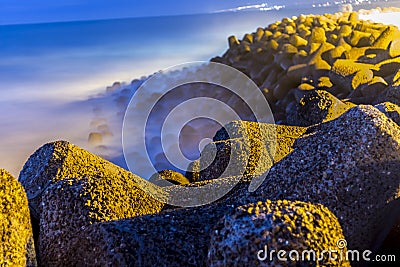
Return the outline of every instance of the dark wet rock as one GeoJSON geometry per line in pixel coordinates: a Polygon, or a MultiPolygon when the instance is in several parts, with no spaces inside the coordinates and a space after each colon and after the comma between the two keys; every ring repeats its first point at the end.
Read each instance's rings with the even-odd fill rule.
{"type": "MultiPolygon", "coordinates": [[[[396,260],[400,255],[400,199],[391,202],[385,209],[381,211],[379,218],[377,220],[377,224],[380,224],[381,231],[378,232],[374,238],[375,242],[375,246],[373,248],[377,255],[389,255],[394,256],[396,260]]],[[[395,266],[396,262],[392,260],[391,262],[379,263],[372,263],[371,265],[372,267],[379,266],[395,266]]]]}
{"type": "MultiPolygon", "coordinates": [[[[304,251],[312,251],[319,255],[324,251],[335,249],[340,250],[337,246],[338,240],[344,240],[341,227],[336,217],[325,207],[319,204],[314,205],[309,203],[283,200],[272,202],[268,200],[264,202],[260,202],[239,207],[231,214],[225,215],[213,229],[208,257],[208,266],[235,266],[238,261],[244,266],[297,266],[301,265],[308,266],[350,266],[349,262],[326,258],[319,262],[315,256],[310,255],[310,259],[301,259],[304,251]],[[283,250],[288,254],[282,256],[289,261],[280,261],[276,255],[270,256],[272,250],[278,251],[283,250]],[[288,253],[293,250],[299,254],[299,260],[290,260],[288,253]]],[[[342,252],[346,254],[346,248],[342,248],[342,252]]],[[[292,254],[291,258],[296,259],[296,255],[292,254]]]]}
{"type": "Polygon", "coordinates": [[[389,102],[393,103],[397,105],[400,105],[400,86],[389,86],[380,97],[375,97],[376,99],[375,101],[379,103],[382,102],[389,102]]]}
{"type": "Polygon", "coordinates": [[[314,90],[306,93],[292,109],[287,112],[287,120],[288,124],[293,125],[306,127],[320,123],[329,121],[335,119],[345,112],[345,111],[354,106],[354,104],[348,102],[346,103],[343,102],[324,90],[314,90]]]}
{"type": "Polygon", "coordinates": [[[0,236],[1,240],[0,249],[0,266],[37,266],[35,249],[31,222],[27,198],[24,190],[20,183],[6,171],[0,168],[0,236]]]}
{"type": "Polygon", "coordinates": [[[199,181],[200,177],[200,161],[198,160],[194,160],[196,161],[191,162],[187,168],[187,170],[185,174],[185,177],[191,182],[195,182],[199,181]]]}
{"type": "MultiPolygon", "coordinates": [[[[390,77],[393,75],[395,75],[400,68],[400,56],[398,57],[389,59],[375,64],[376,68],[375,72],[374,70],[374,75],[382,77],[390,77]]],[[[386,81],[391,85],[390,80],[386,81]]]]}
{"type": "Polygon", "coordinates": [[[381,77],[376,76],[367,84],[365,84],[359,88],[360,94],[363,97],[374,97],[383,93],[386,88],[388,87],[388,83],[381,77]]]}
{"type": "Polygon", "coordinates": [[[376,108],[383,113],[389,118],[399,125],[400,125],[400,107],[394,104],[389,102],[384,102],[386,103],[381,103],[377,105],[375,105],[375,109],[376,108]]]}

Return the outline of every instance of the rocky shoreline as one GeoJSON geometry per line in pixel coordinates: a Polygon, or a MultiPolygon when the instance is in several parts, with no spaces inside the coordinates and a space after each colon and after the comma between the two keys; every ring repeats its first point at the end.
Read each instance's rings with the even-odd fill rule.
{"type": "Polygon", "coordinates": [[[257,84],[270,104],[277,124],[233,121],[217,132],[212,143],[204,148],[199,159],[193,162],[185,176],[171,171],[161,172],[150,179],[154,184],[66,141],[61,141],[45,144],[28,159],[17,180],[4,170],[0,170],[0,187],[1,209],[0,226],[2,234],[0,265],[11,266],[353,266],[380,266],[373,262],[331,259],[295,261],[282,261],[277,258],[262,260],[256,256],[266,247],[271,250],[299,251],[312,250],[318,253],[330,249],[371,251],[372,255],[390,253],[400,258],[400,32],[396,27],[359,20],[356,12],[317,16],[311,15],[287,18],[245,36],[241,41],[233,36],[229,38],[229,48],[225,54],[212,60],[241,70],[257,84]],[[191,195],[185,195],[184,188],[218,187],[234,183],[234,189],[217,201],[201,206],[181,208],[167,204],[170,192],[182,192],[180,200],[192,203],[191,195]],[[233,157],[240,164],[242,158],[249,158],[245,164],[228,172],[224,172],[233,157]],[[265,173],[266,177],[255,191],[249,191],[249,184],[265,173]],[[234,173],[238,169],[243,169],[244,173],[234,173]],[[163,179],[175,184],[164,184],[163,179]],[[159,200],[160,193],[165,201],[159,200]]]}

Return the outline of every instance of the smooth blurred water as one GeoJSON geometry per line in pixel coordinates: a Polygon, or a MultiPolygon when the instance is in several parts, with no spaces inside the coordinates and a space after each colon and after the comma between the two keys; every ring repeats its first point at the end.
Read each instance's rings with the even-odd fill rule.
{"type": "Polygon", "coordinates": [[[132,79],[151,74],[165,68],[188,61],[207,60],[224,52],[227,48],[227,36],[234,34],[240,37],[245,33],[255,31],[258,26],[265,26],[287,15],[283,12],[243,12],[200,15],[161,17],[43,24],[0,26],[0,167],[6,168],[14,174],[17,174],[28,156],[37,148],[46,142],[58,139],[65,139],[85,148],[90,148],[86,142],[93,115],[92,108],[87,100],[91,96],[104,91],[105,87],[117,81],[124,81],[129,83],[132,79]]]}
{"type": "MultiPolygon", "coordinates": [[[[171,66],[186,62],[202,60],[206,61],[215,56],[220,55],[227,49],[227,37],[234,34],[240,38],[246,33],[255,31],[257,27],[264,27],[277,20],[302,13],[320,13],[337,11],[336,6],[331,8],[306,10],[286,9],[279,11],[222,13],[197,15],[126,19],[61,23],[21,25],[0,25],[0,168],[6,168],[16,176],[30,154],[46,142],[58,139],[67,140],[90,150],[87,139],[93,119],[93,106],[88,99],[105,90],[106,86],[118,81],[129,83],[132,79],[148,75],[171,66]]],[[[107,101],[102,98],[103,105],[107,105],[107,101]]]]}
{"type": "Polygon", "coordinates": [[[271,22],[280,18],[284,14],[276,12],[267,13],[259,12],[243,13],[245,12],[202,15],[144,18],[80,22],[24,25],[0,26],[0,73],[2,101],[15,100],[19,101],[22,97],[26,97],[59,99],[61,94],[63,98],[72,100],[78,97],[83,98],[108,84],[112,84],[116,80],[128,81],[136,77],[150,74],[164,68],[187,61],[200,60],[207,60],[214,56],[222,53],[226,48],[228,35],[235,34],[241,37],[245,32],[254,31],[257,26],[266,26],[271,22]]]}

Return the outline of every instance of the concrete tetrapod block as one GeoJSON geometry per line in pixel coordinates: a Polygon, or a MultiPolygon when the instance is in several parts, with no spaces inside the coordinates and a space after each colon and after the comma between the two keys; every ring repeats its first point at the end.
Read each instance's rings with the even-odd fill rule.
{"type": "Polygon", "coordinates": [[[337,119],[310,128],[306,134],[295,142],[294,149],[288,156],[272,167],[266,179],[256,192],[263,199],[280,199],[297,200],[322,204],[329,208],[338,218],[351,249],[366,249],[374,246],[374,235],[381,230],[380,225],[376,223],[381,213],[390,202],[400,197],[400,178],[397,174],[400,170],[400,129],[398,125],[377,109],[371,106],[360,105],[350,109],[337,119]]]}
{"type": "Polygon", "coordinates": [[[151,193],[158,194],[158,187],[131,173],[93,154],[65,141],[59,141],[44,145],[40,148],[29,158],[20,175],[19,179],[27,192],[31,212],[40,226],[39,241],[40,258],[42,266],[63,265],[63,261],[68,250],[68,244],[76,232],[76,228],[85,227],[92,223],[132,217],[160,212],[164,204],[153,197],[151,193]]]}
{"type": "Polygon", "coordinates": [[[325,207],[319,204],[313,204],[295,201],[280,200],[273,202],[268,200],[264,202],[259,202],[238,207],[233,213],[225,215],[213,229],[208,256],[208,266],[327,266],[351,266],[345,258],[340,258],[339,250],[345,256],[347,251],[341,243],[344,239],[341,227],[336,217],[325,207]],[[337,250],[337,259],[323,254],[331,250],[337,250]],[[277,255],[278,251],[285,251],[279,255],[277,255]]]}
{"type": "Polygon", "coordinates": [[[27,197],[23,188],[19,182],[6,171],[0,168],[0,236],[1,240],[0,249],[0,266],[37,266],[34,243],[27,197]]]}
{"type": "Polygon", "coordinates": [[[217,132],[212,143],[205,147],[201,154],[200,161],[200,181],[224,177],[244,175],[245,177],[256,176],[260,175],[267,171],[270,167],[291,152],[293,142],[306,131],[306,127],[300,127],[268,124],[244,121],[233,121],[217,132]]]}

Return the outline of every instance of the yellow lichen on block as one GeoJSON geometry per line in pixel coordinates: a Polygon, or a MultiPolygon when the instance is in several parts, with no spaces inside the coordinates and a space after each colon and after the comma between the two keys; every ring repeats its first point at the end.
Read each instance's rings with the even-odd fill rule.
{"type": "Polygon", "coordinates": [[[346,42],[344,38],[341,36],[340,36],[337,42],[337,46],[341,46],[347,51],[351,50],[352,48],[352,46],[346,42]]]}
{"type": "Polygon", "coordinates": [[[394,26],[387,26],[387,27],[375,41],[373,45],[373,46],[378,48],[387,49],[389,45],[392,41],[400,38],[400,32],[398,28],[394,26]]]}
{"type": "Polygon", "coordinates": [[[340,25],[339,35],[345,37],[350,36],[352,32],[352,27],[348,25],[342,25],[341,27],[340,25]]]}
{"type": "Polygon", "coordinates": [[[299,89],[303,91],[305,91],[314,90],[315,88],[315,87],[307,83],[304,83],[300,85],[299,84],[298,89],[299,89]]]}
{"type": "Polygon", "coordinates": [[[253,35],[249,34],[245,34],[244,39],[243,37],[243,41],[247,41],[249,43],[253,43],[253,35]]]}
{"type": "Polygon", "coordinates": [[[329,77],[320,77],[319,80],[319,84],[318,82],[317,87],[322,88],[331,88],[333,86],[332,82],[331,82],[329,77]]]}
{"type": "Polygon", "coordinates": [[[305,46],[308,44],[308,41],[300,36],[296,35],[291,35],[289,41],[292,45],[296,47],[305,46]]]}
{"type": "Polygon", "coordinates": [[[391,43],[389,49],[389,54],[391,57],[395,57],[400,56],[400,39],[394,39],[391,43]]]}
{"type": "MultiPolygon", "coordinates": [[[[139,177],[87,151],[72,144],[68,144],[68,152],[58,175],[54,177],[53,182],[61,180],[67,177],[79,179],[88,178],[88,185],[97,187],[96,188],[95,192],[100,192],[102,187],[104,192],[107,192],[114,187],[118,187],[118,180],[125,180],[138,190],[138,197],[137,201],[145,201],[147,205],[141,205],[141,209],[136,209],[134,206],[130,217],[140,215],[156,213],[161,210],[163,204],[147,195],[140,186],[145,185],[145,181],[139,177]],[[98,179],[98,177],[103,177],[103,179],[98,179]],[[142,196],[144,200],[139,200],[142,196]],[[109,178],[114,177],[113,180],[109,178]]],[[[116,188],[113,192],[118,192],[116,188]]]]}
{"type": "Polygon", "coordinates": [[[353,48],[346,52],[346,55],[347,59],[358,60],[362,57],[365,56],[366,56],[366,52],[372,48],[370,47],[353,47],[353,48]]]}
{"type": "Polygon", "coordinates": [[[282,48],[282,51],[287,54],[294,54],[298,53],[298,49],[293,45],[289,44],[284,44],[282,48]]]}
{"type": "Polygon", "coordinates": [[[195,182],[199,180],[200,176],[200,160],[196,160],[192,162],[191,162],[187,168],[187,170],[185,176],[186,177],[188,178],[190,182],[195,182]]]}
{"type": "Polygon", "coordinates": [[[296,30],[293,26],[289,25],[287,27],[286,25],[284,31],[287,35],[288,34],[290,35],[296,33],[296,30]]]}
{"type": "MultiPolygon", "coordinates": [[[[40,218],[40,209],[41,197],[44,191],[51,185],[59,181],[66,179],[73,179],[86,181],[88,186],[88,192],[98,192],[98,197],[102,196],[109,200],[120,196],[121,192],[118,192],[122,186],[131,190],[130,194],[131,198],[126,197],[126,202],[138,203],[129,207],[129,217],[157,213],[162,209],[163,203],[151,196],[152,193],[159,194],[156,187],[152,184],[137,176],[93,154],[70,143],[63,141],[59,141],[47,144],[38,149],[28,160],[20,174],[19,180],[25,188],[30,204],[32,214],[38,219],[40,218]],[[41,165],[46,167],[41,169],[41,165]]],[[[112,202],[106,201],[104,205],[113,205],[112,202]]],[[[118,214],[110,215],[115,216],[120,218],[118,214]]]]}
{"type": "Polygon", "coordinates": [[[388,84],[382,77],[377,76],[373,77],[373,79],[371,81],[370,80],[368,84],[371,85],[380,83],[384,85],[384,86],[388,86],[388,84]]]}
{"type": "Polygon", "coordinates": [[[370,70],[374,69],[378,69],[379,68],[371,64],[361,63],[357,62],[353,60],[342,59],[338,59],[334,64],[332,70],[334,72],[342,76],[346,76],[354,74],[362,70],[366,70],[370,69],[370,70]]]}
{"type": "Polygon", "coordinates": [[[229,139],[213,142],[202,151],[200,159],[200,180],[206,180],[223,177],[243,175],[246,177],[261,175],[275,163],[279,161],[292,151],[293,142],[306,131],[305,127],[274,125],[269,124],[244,121],[234,121],[225,126],[225,127],[230,134],[229,139]],[[233,168],[224,174],[226,176],[220,176],[225,168],[224,164],[228,162],[230,158],[234,158],[230,163],[233,168]],[[247,159],[247,161],[241,161],[235,162],[236,159],[247,159]],[[216,152],[215,147],[220,147],[216,152]],[[214,158],[218,160],[213,163],[214,158]]]}
{"type": "Polygon", "coordinates": [[[268,200],[241,206],[232,214],[225,215],[215,227],[211,239],[211,243],[208,254],[208,266],[218,267],[227,266],[233,266],[238,258],[250,266],[334,266],[349,267],[351,263],[344,257],[322,257],[326,251],[335,250],[346,255],[347,248],[341,244],[346,242],[339,220],[330,210],[323,205],[297,201],[282,200],[272,201],[268,200]],[[288,252],[277,257],[270,254],[271,250],[288,252]],[[254,256],[258,251],[258,258],[254,256]]]}
{"type": "Polygon", "coordinates": [[[364,84],[368,84],[373,78],[373,72],[369,69],[363,69],[365,70],[361,70],[356,73],[352,80],[352,87],[354,90],[358,88],[360,85],[364,84]]]}
{"type": "Polygon", "coordinates": [[[236,46],[240,44],[240,43],[237,38],[236,36],[230,36],[228,39],[229,47],[231,48],[236,46]]]}
{"type": "Polygon", "coordinates": [[[272,40],[268,42],[267,47],[269,49],[274,50],[272,51],[277,51],[279,47],[279,43],[276,40],[272,39],[272,40]]]}
{"type": "Polygon", "coordinates": [[[189,179],[182,175],[182,174],[175,171],[169,170],[163,170],[156,173],[154,174],[150,177],[149,182],[155,183],[154,184],[162,187],[174,185],[182,185],[189,184],[189,179]]]}
{"type": "Polygon", "coordinates": [[[326,41],[326,35],[325,30],[321,27],[315,27],[317,28],[313,28],[312,31],[310,39],[311,44],[312,43],[325,43],[326,41]]]}
{"type": "Polygon", "coordinates": [[[36,262],[34,249],[32,228],[31,223],[28,202],[24,189],[15,178],[10,175],[7,171],[0,169],[0,240],[0,266],[36,266],[36,262]]]}
{"type": "Polygon", "coordinates": [[[260,28],[260,26],[254,34],[254,39],[257,43],[257,41],[261,41],[262,40],[264,36],[264,32],[263,28],[260,28]]]}
{"type": "MultiPolygon", "coordinates": [[[[326,90],[330,88],[329,92],[340,99],[349,98],[358,103],[372,101],[375,92],[380,94],[384,91],[380,88],[386,84],[381,82],[371,83],[374,77],[381,77],[389,84],[400,65],[400,30],[396,27],[368,21],[359,20],[357,12],[339,12],[335,14],[313,15],[301,15],[297,17],[283,19],[272,24],[265,28],[264,34],[270,32],[268,39],[262,37],[260,42],[256,42],[248,50],[229,49],[219,60],[246,73],[264,92],[271,106],[276,110],[278,121],[284,123],[297,99],[293,94],[304,78],[316,81],[321,77],[329,77],[329,86],[321,86],[326,90]],[[361,89],[353,93],[356,88],[361,89]]],[[[252,36],[259,36],[263,34],[260,28],[252,36]]],[[[393,84],[400,85],[400,79],[396,79],[393,84]]],[[[312,84],[317,87],[315,82],[312,84]]]]}
{"type": "Polygon", "coordinates": [[[356,12],[351,12],[348,19],[350,22],[354,23],[358,22],[359,18],[358,13],[356,12]]]}

